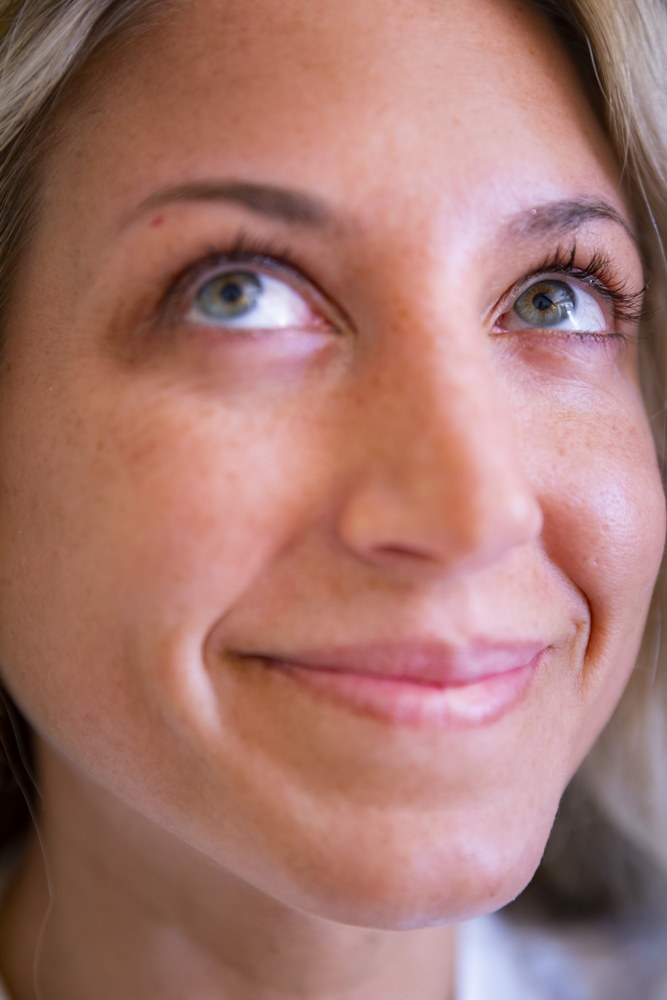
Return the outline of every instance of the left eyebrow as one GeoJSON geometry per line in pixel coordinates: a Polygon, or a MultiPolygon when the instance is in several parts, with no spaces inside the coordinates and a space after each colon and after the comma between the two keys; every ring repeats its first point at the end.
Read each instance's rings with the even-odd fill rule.
{"type": "Polygon", "coordinates": [[[539,236],[566,236],[584,225],[593,221],[609,221],[621,227],[640,250],[639,238],[627,221],[614,206],[603,200],[584,199],[579,199],[548,202],[520,212],[510,218],[507,229],[512,238],[527,238],[539,236]]]}
{"type": "Polygon", "coordinates": [[[121,222],[119,228],[123,229],[142,215],[166,205],[181,202],[230,202],[238,204],[258,214],[292,224],[319,229],[332,229],[334,219],[325,203],[304,192],[275,186],[235,180],[197,180],[159,190],[150,195],[129,212],[121,222]]]}

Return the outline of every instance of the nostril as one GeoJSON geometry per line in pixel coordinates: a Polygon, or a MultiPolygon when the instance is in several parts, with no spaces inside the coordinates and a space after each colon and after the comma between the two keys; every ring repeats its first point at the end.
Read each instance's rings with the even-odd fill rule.
{"type": "Polygon", "coordinates": [[[383,557],[389,560],[394,559],[409,559],[419,562],[429,563],[433,562],[433,552],[425,547],[422,549],[415,545],[410,546],[397,544],[378,545],[375,550],[378,556],[383,557]]]}

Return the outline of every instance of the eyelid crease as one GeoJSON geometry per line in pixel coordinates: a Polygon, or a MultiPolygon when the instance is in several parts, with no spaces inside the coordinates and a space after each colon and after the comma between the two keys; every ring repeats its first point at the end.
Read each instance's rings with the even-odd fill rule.
{"type": "Polygon", "coordinates": [[[240,234],[228,250],[222,250],[211,244],[206,252],[180,270],[176,276],[170,280],[165,299],[178,298],[188,291],[193,291],[197,285],[206,279],[215,276],[215,272],[229,267],[249,265],[279,273],[284,273],[286,277],[296,278],[299,283],[305,282],[291,258],[289,248],[277,244],[270,249],[266,243],[261,249],[250,246],[247,242],[245,235],[240,234]]]}
{"type": "Polygon", "coordinates": [[[188,297],[193,298],[204,283],[216,277],[216,273],[231,269],[255,268],[278,280],[283,280],[292,285],[296,293],[310,299],[311,306],[327,314],[326,320],[338,333],[343,325],[352,326],[344,311],[323,291],[290,246],[277,237],[256,236],[241,228],[233,240],[225,245],[210,243],[205,251],[167,280],[167,288],[158,305],[157,314],[161,320],[177,320],[182,317],[187,304],[184,300],[188,297]]]}

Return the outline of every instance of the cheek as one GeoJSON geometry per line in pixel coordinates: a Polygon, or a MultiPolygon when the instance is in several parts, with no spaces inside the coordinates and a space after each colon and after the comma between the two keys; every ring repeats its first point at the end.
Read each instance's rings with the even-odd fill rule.
{"type": "Polygon", "coordinates": [[[663,550],[665,535],[665,500],[648,423],[640,401],[626,398],[597,397],[598,405],[585,412],[565,414],[540,431],[531,462],[533,479],[539,484],[545,519],[543,540],[550,560],[582,594],[588,606],[590,634],[588,638],[580,695],[588,713],[575,753],[581,757],[606,721],[624,687],[636,657],[663,550]]]}
{"type": "Polygon", "coordinates": [[[316,463],[304,466],[304,448],[294,446],[294,428],[274,419],[227,413],[179,398],[170,390],[125,392],[113,383],[106,391],[82,379],[75,395],[31,393],[20,386],[5,388],[6,420],[0,459],[5,507],[0,536],[3,554],[2,609],[0,613],[3,671],[10,687],[37,726],[57,741],[98,745],[104,730],[112,745],[133,733],[148,732],[155,712],[144,670],[157,670],[156,659],[176,659],[176,647],[195,666],[209,627],[269,565],[301,521],[316,463]]]}
{"type": "Polygon", "coordinates": [[[665,530],[665,502],[653,445],[643,414],[631,412],[625,422],[621,420],[592,422],[562,425],[557,436],[557,442],[544,466],[542,481],[545,515],[545,542],[570,578],[587,596],[598,612],[613,609],[631,617],[644,607],[655,581],[663,549],[665,530]]]}

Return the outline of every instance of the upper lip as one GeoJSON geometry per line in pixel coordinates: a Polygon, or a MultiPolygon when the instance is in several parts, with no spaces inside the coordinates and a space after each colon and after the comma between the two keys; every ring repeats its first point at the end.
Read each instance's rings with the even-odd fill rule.
{"type": "Polygon", "coordinates": [[[531,664],[551,643],[542,641],[494,642],[482,641],[454,647],[431,641],[351,645],[302,650],[295,654],[258,654],[262,660],[275,664],[403,680],[434,685],[466,685],[531,664]]]}

